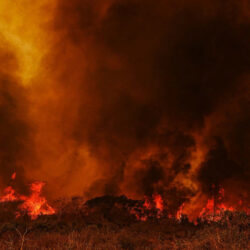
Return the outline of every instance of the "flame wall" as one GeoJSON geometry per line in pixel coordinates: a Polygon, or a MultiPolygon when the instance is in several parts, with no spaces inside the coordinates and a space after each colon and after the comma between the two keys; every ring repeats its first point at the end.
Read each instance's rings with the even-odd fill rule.
{"type": "Polygon", "coordinates": [[[1,60],[0,79],[0,113],[1,125],[0,139],[1,180],[4,185],[13,171],[18,171],[20,189],[29,181],[35,179],[47,181],[47,190],[51,197],[82,195],[88,198],[104,194],[125,194],[134,199],[157,192],[165,195],[170,203],[179,203],[190,198],[193,205],[211,193],[210,187],[222,185],[229,190],[231,198],[241,195],[248,202],[249,179],[250,141],[250,94],[249,80],[250,66],[250,6],[247,0],[164,1],[142,0],[83,0],[39,1],[22,0],[17,3],[9,0],[2,0],[0,6],[0,56],[1,60]]]}

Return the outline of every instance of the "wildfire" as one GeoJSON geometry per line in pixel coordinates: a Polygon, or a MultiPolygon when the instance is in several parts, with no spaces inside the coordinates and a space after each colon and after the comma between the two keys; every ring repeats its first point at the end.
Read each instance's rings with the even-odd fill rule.
{"type": "Polygon", "coordinates": [[[0,198],[0,202],[9,202],[14,201],[18,199],[15,193],[15,190],[10,186],[8,186],[8,187],[4,189],[4,195],[0,198]]]}
{"type": "MultiPolygon", "coordinates": [[[[207,193],[212,182],[230,187],[232,196],[236,197],[242,191],[248,194],[249,184],[249,103],[250,98],[249,71],[249,23],[246,17],[246,0],[222,1],[206,4],[211,1],[176,1],[174,5],[169,1],[128,1],[100,0],[94,1],[0,0],[0,58],[2,63],[0,73],[0,106],[1,128],[0,139],[1,173],[2,179],[10,169],[15,169],[26,179],[47,180],[52,198],[86,195],[89,199],[107,194],[122,194],[136,200],[150,193],[140,204],[141,220],[153,216],[160,218],[166,213],[181,220],[183,212],[192,217],[204,217],[216,214],[220,211],[232,211],[247,205],[243,202],[223,200],[223,191],[214,197],[207,193]],[[163,193],[173,190],[167,201],[163,193]],[[243,183],[238,186],[233,183],[243,183]]],[[[27,212],[33,219],[39,214],[51,214],[55,211],[41,194],[44,182],[31,183],[29,196],[19,195],[11,183],[4,189],[0,202],[20,201],[19,209],[27,212]]],[[[12,173],[11,180],[15,181],[16,173],[12,173]]]]}
{"type": "Polygon", "coordinates": [[[185,205],[185,203],[183,203],[179,208],[176,214],[176,216],[175,216],[177,220],[181,220],[183,213],[183,209],[185,205]]]}
{"type": "MultiPolygon", "coordinates": [[[[4,190],[4,194],[0,199],[0,203],[7,202],[20,201],[21,203],[18,207],[17,217],[19,217],[21,213],[26,213],[30,216],[32,220],[36,219],[39,215],[50,215],[55,214],[55,209],[50,206],[47,201],[45,197],[41,196],[42,189],[45,184],[44,182],[35,182],[30,185],[30,190],[31,194],[28,196],[20,195],[10,186],[9,186],[4,190]]],[[[14,173],[11,178],[12,180],[16,178],[16,173],[14,173]]]]}
{"type": "Polygon", "coordinates": [[[135,216],[137,220],[144,221],[145,221],[150,218],[155,218],[160,219],[163,215],[164,207],[164,203],[161,195],[157,194],[155,194],[151,197],[147,197],[146,195],[142,205],[143,206],[138,206],[131,209],[130,208],[130,213],[134,215],[135,216]]]}
{"type": "MultiPolygon", "coordinates": [[[[181,205],[180,205],[175,214],[169,212],[169,210],[167,206],[167,202],[162,195],[156,193],[151,196],[145,196],[144,201],[138,201],[135,206],[129,209],[130,214],[136,217],[137,221],[145,221],[149,219],[160,219],[165,217],[168,218],[175,219],[179,221],[183,218],[187,218],[190,222],[194,222],[196,224],[198,220],[205,221],[221,221],[224,211],[229,211],[231,212],[241,210],[249,214],[250,210],[244,207],[241,199],[235,206],[229,205],[224,202],[225,197],[225,190],[221,187],[215,195],[211,198],[209,198],[203,208],[201,208],[196,217],[195,220],[187,214],[184,214],[185,208],[188,202],[185,202],[181,205]]],[[[37,219],[39,215],[51,215],[56,213],[55,209],[49,205],[45,197],[42,196],[41,193],[45,183],[37,181],[38,182],[33,182],[30,186],[30,195],[28,196],[18,194],[13,188],[12,186],[8,186],[8,187],[4,189],[4,193],[2,197],[0,197],[0,203],[8,202],[12,202],[16,201],[20,203],[17,208],[18,208],[17,217],[21,216],[21,214],[28,214],[32,220],[37,219]]],[[[16,173],[11,175],[11,180],[14,180],[16,177],[16,173]]]]}
{"type": "Polygon", "coordinates": [[[11,180],[15,180],[16,176],[16,172],[14,172],[11,177],[11,180]]]}
{"type": "Polygon", "coordinates": [[[156,195],[153,196],[153,198],[155,205],[156,209],[158,209],[161,213],[163,210],[163,200],[161,196],[161,195],[156,194],[156,195]]]}
{"type": "Polygon", "coordinates": [[[239,201],[238,204],[236,202],[235,206],[229,205],[223,202],[225,191],[223,188],[220,188],[218,192],[217,198],[213,197],[209,199],[208,199],[207,203],[204,208],[203,208],[199,214],[199,218],[208,220],[219,221],[221,218],[221,214],[226,211],[230,211],[231,212],[239,210],[238,207],[241,207],[240,211],[241,210],[242,210],[248,214],[250,212],[248,208],[242,207],[242,200],[239,201]]]}
{"type": "Polygon", "coordinates": [[[242,206],[242,201],[241,199],[235,207],[227,204],[223,202],[225,191],[223,188],[220,188],[216,197],[210,198],[208,199],[206,204],[199,212],[194,220],[189,217],[189,214],[185,214],[184,210],[186,203],[182,204],[174,215],[168,212],[168,208],[164,204],[164,200],[162,196],[158,194],[154,194],[151,198],[146,196],[142,207],[137,208],[130,211],[130,213],[136,216],[137,220],[144,221],[148,220],[150,218],[157,218],[159,219],[165,216],[169,218],[173,218],[179,221],[184,217],[188,218],[189,222],[193,222],[196,224],[198,219],[205,221],[217,221],[221,220],[224,212],[228,211],[232,212],[237,211],[243,211],[247,214],[250,213],[249,209],[242,206]]]}

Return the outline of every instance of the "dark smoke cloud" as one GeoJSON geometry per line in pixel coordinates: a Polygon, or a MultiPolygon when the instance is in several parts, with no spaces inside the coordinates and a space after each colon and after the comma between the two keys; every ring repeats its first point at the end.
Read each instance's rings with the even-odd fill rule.
{"type": "Polygon", "coordinates": [[[16,171],[18,178],[17,187],[25,190],[25,179],[24,174],[25,160],[29,152],[29,128],[27,118],[27,99],[23,88],[17,80],[16,74],[18,66],[14,53],[10,51],[10,47],[6,42],[1,39],[0,42],[0,60],[1,64],[0,71],[0,166],[1,184],[5,187],[9,182],[12,174],[16,171]]]}
{"type": "Polygon", "coordinates": [[[250,64],[250,24],[242,17],[244,11],[240,1],[171,1],[163,1],[121,0],[112,2],[106,9],[102,1],[79,0],[67,1],[59,1],[53,28],[55,33],[56,45],[47,60],[57,76],[59,83],[54,86],[63,92],[61,100],[66,110],[77,110],[77,117],[67,133],[78,145],[87,144],[94,156],[106,163],[100,168],[107,168],[105,176],[93,184],[89,191],[102,189],[103,193],[120,193],[120,185],[124,180],[124,174],[129,167],[127,161],[136,150],[154,145],[162,148],[166,157],[175,156],[170,168],[165,166],[159,156],[156,160],[148,159],[140,164],[145,166],[131,177],[136,190],[142,190],[146,194],[153,193],[157,183],[162,181],[165,186],[169,186],[179,172],[188,173],[190,166],[187,161],[190,154],[190,150],[195,144],[192,132],[201,132],[205,125],[205,118],[213,116],[215,112],[221,119],[221,129],[212,125],[210,134],[204,135],[208,141],[213,141],[214,135],[219,138],[215,148],[211,149],[202,165],[197,179],[204,184],[204,191],[209,186],[233,177],[249,176],[249,136],[249,88],[245,89],[248,94],[240,98],[239,86],[243,84],[240,77],[249,74],[250,64]],[[235,106],[239,107],[241,115],[235,112],[235,117],[226,117],[224,106],[232,100],[235,104],[239,99],[243,103],[230,105],[229,110],[235,110],[235,106]],[[226,129],[222,124],[230,124],[226,129]],[[74,104],[70,97],[74,95],[74,104]]]}

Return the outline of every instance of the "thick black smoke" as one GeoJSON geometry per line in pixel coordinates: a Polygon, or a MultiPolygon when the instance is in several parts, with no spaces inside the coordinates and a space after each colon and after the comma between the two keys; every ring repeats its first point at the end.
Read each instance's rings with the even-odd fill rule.
{"type": "MultiPolygon", "coordinates": [[[[145,159],[141,161],[142,170],[136,170],[130,181],[138,186],[133,188],[140,193],[150,194],[161,190],[162,186],[168,186],[179,172],[188,173],[191,166],[187,163],[191,148],[196,144],[192,132],[201,132],[205,125],[205,118],[217,115],[221,122],[211,126],[210,134],[203,135],[211,142],[217,137],[218,141],[208,154],[206,161],[202,164],[198,178],[206,191],[210,185],[219,183],[231,178],[249,177],[249,87],[245,87],[244,96],[240,87],[248,85],[241,79],[250,73],[250,23],[243,18],[244,10],[240,1],[171,1],[118,0],[110,4],[105,13],[101,11],[104,7],[102,1],[78,0],[70,1],[64,0],[59,3],[56,13],[54,29],[60,40],[56,45],[49,59],[59,76],[60,82],[56,87],[68,90],[70,85],[77,104],[78,115],[70,135],[80,145],[86,142],[94,156],[108,162],[109,172],[98,184],[94,183],[91,190],[101,186],[103,192],[115,194],[121,192],[120,185],[124,180],[124,174],[129,167],[127,161],[135,151],[153,145],[165,151],[154,159],[145,159]],[[174,158],[170,168],[163,164],[172,154],[174,158]],[[64,65],[60,71],[58,61],[64,65]],[[226,115],[227,110],[233,117],[226,115]],[[75,80],[70,82],[70,76],[75,80]],[[161,187],[157,191],[159,182],[161,187]]],[[[67,102],[68,91],[64,91],[64,105],[71,107],[71,102],[67,102]]]]}

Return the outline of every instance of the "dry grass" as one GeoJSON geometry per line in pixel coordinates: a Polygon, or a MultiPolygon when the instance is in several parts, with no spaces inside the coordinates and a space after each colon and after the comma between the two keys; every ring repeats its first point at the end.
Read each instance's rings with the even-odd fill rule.
{"type": "Polygon", "coordinates": [[[190,223],[185,219],[181,222],[165,218],[158,220],[151,220],[144,222],[137,222],[133,216],[127,214],[124,209],[111,204],[112,209],[107,208],[106,211],[100,204],[96,205],[98,209],[90,209],[88,213],[84,212],[81,206],[78,210],[77,204],[67,205],[65,209],[61,209],[56,215],[48,216],[40,216],[36,221],[31,221],[25,214],[16,220],[11,211],[15,211],[14,204],[3,204],[0,208],[0,249],[49,249],[54,250],[65,249],[103,249],[107,250],[124,249],[130,250],[143,249],[181,249],[220,249],[231,250],[250,249],[250,217],[243,213],[225,213],[221,221],[209,223],[205,221],[201,222],[197,225],[190,223]]]}
{"type": "Polygon", "coordinates": [[[0,249],[53,249],[57,250],[62,249],[106,249],[110,250],[121,249],[201,249],[224,249],[228,250],[233,249],[237,250],[242,249],[249,249],[250,237],[250,232],[249,228],[250,222],[249,216],[239,213],[231,213],[225,215],[222,221],[208,224],[204,222],[195,226],[186,222],[179,223],[175,221],[166,220],[142,222],[136,222],[123,226],[108,221],[104,219],[97,224],[88,224],[79,222],[79,225],[72,223],[63,222],[59,223],[56,217],[43,217],[34,222],[30,221],[26,218],[14,223],[8,223],[2,224],[1,230],[0,249]]]}

